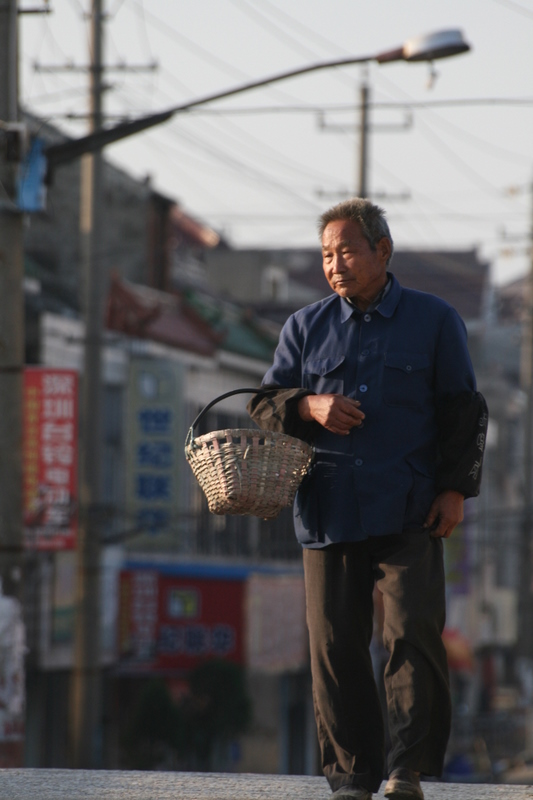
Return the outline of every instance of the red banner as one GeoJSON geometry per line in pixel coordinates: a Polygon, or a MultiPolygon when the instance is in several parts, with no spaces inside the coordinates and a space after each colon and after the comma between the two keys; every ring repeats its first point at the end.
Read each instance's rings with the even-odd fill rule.
{"type": "Polygon", "coordinates": [[[201,661],[210,658],[222,658],[241,664],[244,659],[244,580],[169,576],[150,569],[125,570],[121,573],[120,592],[119,653],[123,669],[147,672],[188,671],[201,661]]]}
{"type": "Polygon", "coordinates": [[[23,458],[23,498],[25,541],[27,547],[43,550],[60,550],[73,549],[76,544],[77,525],[78,407],[78,376],[75,371],[34,367],[26,369],[24,375],[23,458]]]}

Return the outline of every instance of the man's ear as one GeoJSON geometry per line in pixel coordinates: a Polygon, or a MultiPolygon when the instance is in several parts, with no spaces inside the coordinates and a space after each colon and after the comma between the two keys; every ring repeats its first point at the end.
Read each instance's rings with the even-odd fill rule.
{"type": "Polygon", "coordinates": [[[391,256],[392,249],[391,240],[387,237],[382,237],[378,242],[376,248],[379,256],[383,263],[387,264],[391,256]]]}

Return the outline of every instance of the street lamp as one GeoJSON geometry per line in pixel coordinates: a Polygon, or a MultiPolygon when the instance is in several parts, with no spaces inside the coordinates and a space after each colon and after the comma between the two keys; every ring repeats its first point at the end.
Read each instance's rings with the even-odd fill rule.
{"type": "Polygon", "coordinates": [[[420,36],[407,40],[402,47],[376,57],[378,63],[384,63],[389,61],[404,60],[409,62],[428,61],[454,56],[469,51],[470,47],[463,37],[462,32],[458,29],[450,29],[420,36]]]}
{"type": "MultiPolygon", "coordinates": [[[[73,724],[72,739],[76,765],[96,766],[98,762],[95,746],[98,737],[99,691],[97,672],[99,665],[99,642],[95,622],[99,617],[99,550],[98,529],[94,517],[100,495],[98,466],[101,462],[98,416],[101,370],[102,309],[106,283],[103,267],[94,256],[99,235],[94,221],[101,209],[101,183],[96,180],[101,171],[92,169],[92,177],[87,183],[82,194],[87,196],[83,218],[83,237],[86,265],[84,315],[86,323],[84,354],[84,382],[81,436],[83,453],[82,474],[84,532],[78,546],[78,592],[80,599],[77,610],[76,626],[78,633],[73,685],[73,724]]],[[[105,129],[97,129],[85,137],[45,148],[49,179],[55,167],[88,153],[98,153],[107,145],[162,123],[177,114],[208,103],[315,71],[368,62],[388,63],[394,61],[430,61],[466,52],[470,49],[459,30],[448,30],[409,40],[399,48],[368,56],[352,57],[309,65],[189,101],[157,114],[146,116],[105,129]]],[[[100,25],[102,0],[93,0],[92,26],[93,30],[93,49],[93,95],[101,90],[102,68],[100,58],[96,59],[94,54],[101,51],[100,25]]],[[[100,113],[98,104],[93,96],[93,110],[98,107],[98,118],[100,113]]]]}
{"type": "Polygon", "coordinates": [[[311,72],[338,67],[372,62],[387,63],[398,61],[414,62],[425,61],[429,62],[467,52],[471,49],[459,29],[449,29],[409,39],[400,47],[372,55],[353,57],[318,63],[291,70],[199,98],[176,106],[163,112],[143,117],[111,127],[72,141],[46,148],[46,155],[49,175],[51,175],[55,166],[72,160],[85,153],[97,151],[107,145],[162,123],[181,112],[185,112],[195,107],[311,72]]]}

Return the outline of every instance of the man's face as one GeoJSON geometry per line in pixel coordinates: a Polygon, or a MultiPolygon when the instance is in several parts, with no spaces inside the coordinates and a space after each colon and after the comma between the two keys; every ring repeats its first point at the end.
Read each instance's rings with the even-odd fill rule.
{"type": "Polygon", "coordinates": [[[339,296],[350,298],[361,308],[366,308],[386,283],[386,266],[391,253],[391,244],[389,239],[384,237],[377,243],[376,250],[372,250],[368,242],[363,235],[359,224],[350,220],[338,220],[329,223],[325,228],[322,238],[323,268],[327,280],[330,286],[339,296]]]}

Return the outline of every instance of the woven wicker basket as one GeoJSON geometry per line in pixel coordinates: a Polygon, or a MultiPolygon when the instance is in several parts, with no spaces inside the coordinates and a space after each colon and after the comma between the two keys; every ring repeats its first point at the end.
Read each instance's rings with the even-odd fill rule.
{"type": "Polygon", "coordinates": [[[291,505],[297,489],[312,462],[313,448],[302,440],[280,433],[255,429],[229,429],[216,431],[194,438],[194,430],[205,413],[217,402],[232,395],[242,393],[256,393],[259,389],[238,389],[220,396],[207,405],[195,419],[188,433],[185,444],[185,454],[194,474],[206,496],[210,512],[216,514],[253,515],[266,519],[276,517],[284,507],[291,505]]]}

